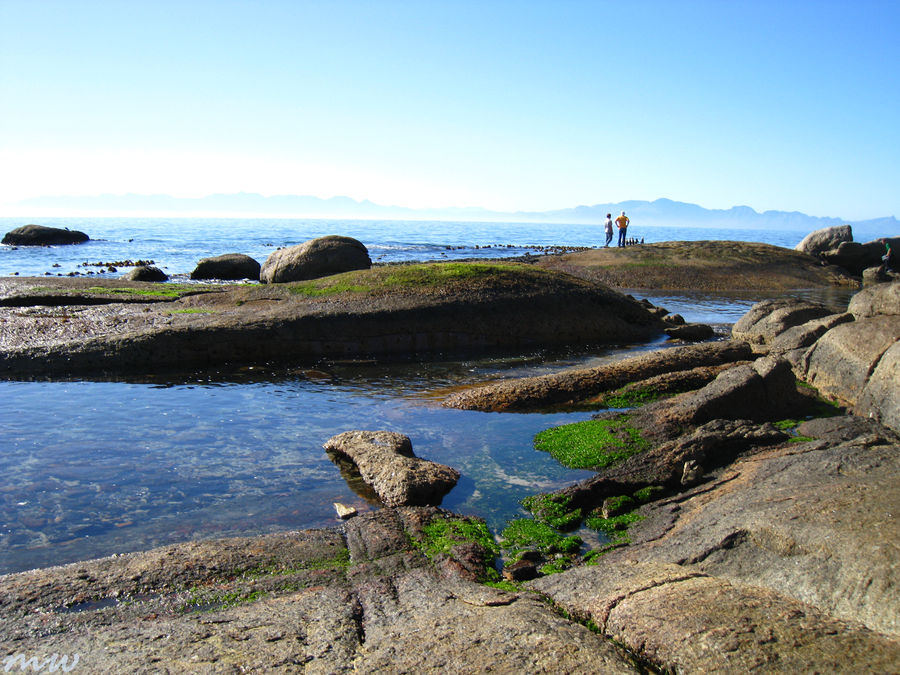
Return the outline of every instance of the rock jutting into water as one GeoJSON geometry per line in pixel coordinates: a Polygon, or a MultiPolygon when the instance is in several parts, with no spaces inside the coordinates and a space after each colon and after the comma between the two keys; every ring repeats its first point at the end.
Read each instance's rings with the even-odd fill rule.
{"type": "Polygon", "coordinates": [[[6,233],[2,240],[2,244],[24,246],[43,246],[81,244],[87,241],[91,238],[83,232],[72,230],[42,226],[33,224],[23,226],[6,233]]]}
{"type": "Polygon", "coordinates": [[[450,467],[415,457],[409,437],[402,434],[385,431],[348,431],[330,438],[324,445],[325,452],[347,457],[352,461],[365,482],[370,485],[384,505],[389,507],[414,505],[418,506],[439,505],[444,495],[455,486],[459,478],[459,472],[450,467]]]}

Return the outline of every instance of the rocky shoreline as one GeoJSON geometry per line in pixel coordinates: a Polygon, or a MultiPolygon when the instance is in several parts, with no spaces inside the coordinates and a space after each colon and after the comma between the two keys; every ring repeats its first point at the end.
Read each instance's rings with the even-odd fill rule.
{"type": "MultiPolygon", "coordinates": [[[[731,339],[672,348],[606,366],[474,387],[447,396],[449,406],[496,411],[611,406],[546,450],[597,472],[582,483],[529,500],[530,522],[557,539],[514,539],[512,532],[490,533],[482,522],[427,505],[419,481],[430,479],[401,437],[364,434],[332,439],[328,445],[353,459],[391,505],[324,530],[198,542],[0,577],[0,606],[5,622],[0,659],[77,655],[84,672],[702,672],[896,672],[900,664],[900,617],[897,513],[900,508],[900,282],[868,286],[842,312],[801,301],[760,302],[734,328],[731,339]],[[588,551],[571,533],[581,526],[602,531],[604,543],[588,551]],[[392,482],[392,463],[403,466],[415,489],[403,492],[392,482]],[[571,452],[587,433],[599,431],[587,453],[571,452]],[[359,448],[358,440],[395,450],[359,448]],[[502,580],[493,561],[503,559],[502,580]]],[[[609,336],[659,334],[667,324],[653,311],[582,276],[539,271],[542,264],[504,267],[456,286],[417,283],[406,293],[386,292],[369,277],[354,276],[359,289],[292,301],[285,288],[261,287],[179,292],[167,298],[109,296],[117,284],[39,286],[35,280],[3,281],[0,298],[5,326],[22,328],[2,349],[7,377],[40,356],[46,369],[120,367],[147,352],[149,342],[128,338],[141,349],[124,346],[113,318],[137,324],[164,349],[184,348],[226,326],[216,312],[247,323],[251,306],[265,331],[288,331],[302,311],[322,317],[328,330],[353,325],[357,333],[377,324],[347,322],[365,310],[400,315],[414,307],[415,319],[448,331],[445,313],[468,302],[483,311],[496,301],[545,340],[592,307],[619,317],[609,336]],[[160,325],[171,308],[204,310],[179,323],[160,325]],[[574,306],[552,312],[551,297],[572,294],[574,306]],[[192,339],[176,344],[167,336],[180,330],[192,339]]],[[[437,464],[441,495],[455,472],[437,464]]]]}

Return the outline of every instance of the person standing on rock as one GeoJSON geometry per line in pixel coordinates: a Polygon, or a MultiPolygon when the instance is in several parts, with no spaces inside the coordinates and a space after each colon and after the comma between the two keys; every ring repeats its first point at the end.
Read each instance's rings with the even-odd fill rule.
{"type": "Polygon", "coordinates": [[[625,247],[626,241],[627,228],[631,220],[626,216],[624,211],[622,211],[620,216],[616,218],[616,224],[619,229],[618,244],[619,247],[625,247]]]}
{"type": "Polygon", "coordinates": [[[610,212],[606,215],[605,228],[605,232],[606,238],[604,247],[608,247],[611,242],[613,235],[613,223],[610,212]]]}
{"type": "Polygon", "coordinates": [[[894,271],[894,259],[893,252],[890,246],[890,241],[882,240],[886,247],[886,251],[882,258],[883,266],[886,271],[894,271]]]}

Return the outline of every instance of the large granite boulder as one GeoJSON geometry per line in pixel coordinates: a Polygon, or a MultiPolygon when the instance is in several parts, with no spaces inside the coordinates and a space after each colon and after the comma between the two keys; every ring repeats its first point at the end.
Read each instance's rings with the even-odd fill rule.
{"type": "Polygon", "coordinates": [[[889,284],[883,284],[864,289],[852,297],[848,305],[848,312],[858,319],[880,315],[900,315],[900,281],[889,284]]]}
{"type": "Polygon", "coordinates": [[[455,486],[460,473],[451,467],[415,457],[408,436],[394,432],[382,431],[348,431],[333,437],[326,442],[324,448],[329,454],[349,458],[356,466],[362,479],[371,487],[386,506],[423,505],[438,505],[446,493],[455,486]]]}
{"type": "Polygon", "coordinates": [[[169,279],[168,275],[156,266],[148,265],[142,265],[134,268],[123,275],[121,279],[131,281],[158,282],[164,282],[169,279]]]}
{"type": "Polygon", "coordinates": [[[811,321],[831,315],[833,312],[823,305],[791,298],[768,300],[757,303],[735,323],[732,329],[732,338],[739,340],[743,340],[751,344],[756,352],[766,352],[770,343],[783,332],[811,321]]]}
{"type": "Polygon", "coordinates": [[[2,240],[2,244],[25,246],[35,246],[66,245],[84,243],[90,239],[86,233],[73,230],[30,224],[15,229],[7,233],[2,240]]]}
{"type": "Polygon", "coordinates": [[[810,233],[794,248],[799,251],[815,256],[819,255],[831,249],[835,249],[843,242],[853,242],[852,229],[850,225],[837,226],[820,229],[810,233]]]}
{"type": "Polygon", "coordinates": [[[277,250],[268,256],[261,269],[259,276],[260,281],[264,283],[278,283],[313,279],[349,271],[371,268],[371,260],[365,246],[356,239],[334,235],[311,240],[299,245],[277,250]]]}
{"type": "Polygon", "coordinates": [[[258,261],[247,255],[238,253],[231,253],[218,256],[201,259],[191,274],[191,279],[198,280],[214,279],[221,280],[227,280],[258,279],[261,267],[258,261]]]}
{"type": "Polygon", "coordinates": [[[814,386],[823,394],[854,410],[857,414],[876,417],[892,429],[900,429],[900,420],[894,416],[882,417],[883,413],[900,408],[900,391],[896,378],[896,346],[900,336],[900,323],[896,315],[881,315],[839,325],[825,333],[809,350],[805,357],[805,380],[814,386]],[[869,395],[862,396],[871,383],[875,387],[869,395]],[[888,357],[888,351],[894,348],[893,356],[888,357]]]}

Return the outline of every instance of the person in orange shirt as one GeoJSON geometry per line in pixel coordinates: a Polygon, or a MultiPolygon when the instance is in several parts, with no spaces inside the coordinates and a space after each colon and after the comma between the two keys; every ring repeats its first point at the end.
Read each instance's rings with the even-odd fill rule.
{"type": "Polygon", "coordinates": [[[619,247],[625,247],[627,228],[631,220],[626,216],[624,211],[622,211],[621,215],[615,219],[616,224],[619,229],[618,244],[619,247]]]}

